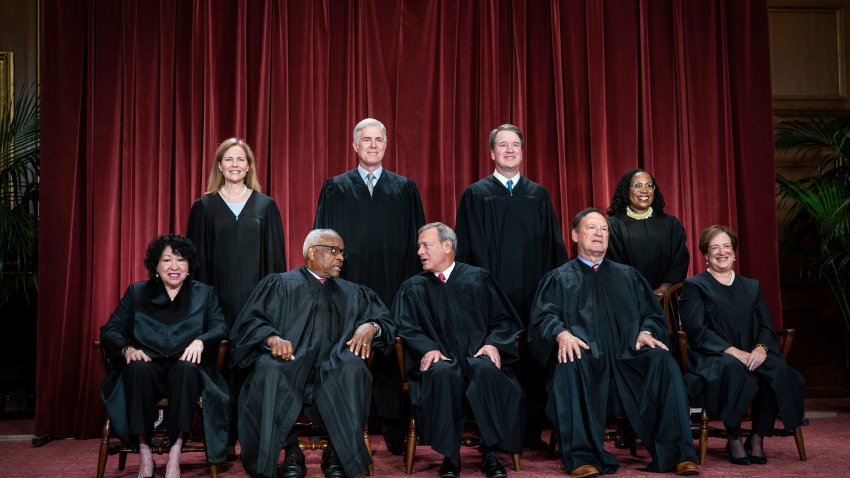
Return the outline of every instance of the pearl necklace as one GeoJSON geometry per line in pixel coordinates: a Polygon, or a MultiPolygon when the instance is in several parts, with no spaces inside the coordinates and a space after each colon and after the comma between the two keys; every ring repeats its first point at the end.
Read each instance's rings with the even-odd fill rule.
{"type": "Polygon", "coordinates": [[[645,212],[641,213],[637,213],[632,210],[628,205],[626,209],[627,216],[633,219],[638,220],[643,220],[647,219],[651,217],[653,213],[652,207],[649,207],[645,212]]]}
{"type": "Polygon", "coordinates": [[[725,284],[721,281],[720,277],[710,269],[709,270],[710,274],[720,283],[723,285],[730,286],[732,285],[734,281],[736,276],[734,271],[731,271],[731,275],[729,281],[725,284]]]}
{"type": "Polygon", "coordinates": [[[228,194],[225,190],[224,185],[219,191],[219,193],[224,197],[231,200],[237,200],[243,196],[247,191],[248,190],[247,186],[243,184],[243,189],[239,194],[235,195],[228,194]]]}

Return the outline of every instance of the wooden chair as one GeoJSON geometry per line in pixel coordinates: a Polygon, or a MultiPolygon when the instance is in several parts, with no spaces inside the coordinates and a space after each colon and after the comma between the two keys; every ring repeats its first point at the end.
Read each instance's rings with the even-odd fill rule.
{"type": "MultiPolygon", "coordinates": [[[[662,300],[663,307],[667,320],[673,348],[672,352],[684,374],[688,373],[687,340],[686,335],[681,326],[679,304],[682,283],[677,283],[669,288],[662,300]]],[[[708,426],[711,419],[705,409],[692,401],[690,410],[691,418],[691,427],[695,437],[699,439],[698,446],[699,464],[704,465],[706,461],[709,437],[726,438],[725,429],[708,426]]],[[[803,437],[802,427],[798,425],[792,433],[780,428],[774,429],[774,436],[794,436],[800,460],[805,462],[807,458],[803,437]]],[[[795,329],[776,330],[781,356],[785,358],[791,347],[795,334],[795,329]]],[[[748,434],[750,430],[743,430],[744,434],[748,434]]]]}
{"type": "MultiPolygon", "coordinates": [[[[138,453],[112,435],[109,416],[107,417],[102,429],[102,439],[100,444],[97,471],[97,478],[103,478],[108,457],[115,454],[119,455],[118,469],[124,471],[127,453],[138,453]]],[[[157,418],[155,422],[154,436],[150,444],[151,452],[155,454],[168,454],[170,446],[164,424],[165,411],[168,406],[168,398],[164,398],[156,404],[157,418]]],[[[106,352],[98,339],[92,343],[96,361],[106,375],[113,369],[106,352]]],[[[216,360],[216,368],[220,370],[224,362],[228,344],[227,340],[222,340],[219,344],[216,360]]],[[[200,442],[194,443],[190,441],[184,445],[183,452],[202,452],[206,454],[206,448],[202,438],[200,442]]],[[[209,464],[210,474],[213,478],[218,478],[218,469],[216,464],[209,464]]],[[[199,402],[198,411],[203,407],[199,402]]]]}
{"type": "MultiPolygon", "coordinates": [[[[416,424],[412,413],[409,423],[409,432],[406,439],[405,464],[405,473],[409,475],[412,474],[413,464],[416,446],[419,440],[416,431],[416,424]]],[[[395,350],[402,378],[402,386],[403,394],[409,398],[409,386],[404,361],[404,353],[403,342],[400,337],[396,337],[395,344],[395,350]]],[[[464,446],[479,446],[480,440],[477,436],[465,434],[460,443],[464,446]]],[[[520,454],[512,453],[512,459],[515,471],[520,471],[520,454]]],[[[517,346],[520,339],[517,336],[516,342],[517,346]]],[[[475,423],[467,420],[468,425],[475,423]]],[[[478,430],[472,430],[473,434],[478,430]]]]}

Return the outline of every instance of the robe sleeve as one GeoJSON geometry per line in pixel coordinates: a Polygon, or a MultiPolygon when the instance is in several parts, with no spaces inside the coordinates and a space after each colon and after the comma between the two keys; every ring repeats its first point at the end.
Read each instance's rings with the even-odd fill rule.
{"type": "Polygon", "coordinates": [[[755,319],[758,323],[758,333],[755,335],[756,339],[756,344],[762,344],[766,346],[770,352],[779,354],[780,352],[769,310],[762,294],[760,284],[757,284],[757,295],[755,309],[753,312],[756,316],[755,319]]]}
{"type": "Polygon", "coordinates": [[[264,351],[265,339],[272,335],[282,335],[275,326],[277,316],[286,294],[279,274],[269,274],[254,289],[236,320],[230,334],[230,343],[231,365],[237,368],[248,368],[264,351]]]}
{"type": "Polygon", "coordinates": [[[559,222],[554,212],[553,206],[547,190],[543,188],[544,202],[544,206],[546,218],[545,223],[547,226],[546,236],[550,238],[545,244],[546,249],[545,256],[547,259],[546,270],[548,271],[556,268],[563,264],[567,259],[567,253],[559,222]]]}
{"type": "Polygon", "coordinates": [[[211,280],[211,273],[208,265],[213,261],[211,247],[208,243],[209,239],[209,232],[207,229],[207,218],[206,207],[202,197],[195,201],[191,209],[188,219],[186,237],[192,242],[196,249],[199,260],[199,266],[194,274],[194,278],[199,281],[209,284],[211,280]]]}
{"type": "Polygon", "coordinates": [[[668,330],[667,320],[663,310],[651,287],[644,277],[634,268],[631,276],[635,290],[636,304],[640,309],[641,324],[639,331],[649,331],[654,338],[664,343],[669,347],[671,345],[668,330]]]}
{"type": "Polygon", "coordinates": [[[690,280],[686,280],[683,285],[680,300],[680,318],[682,327],[686,334],[689,346],[705,352],[721,354],[732,345],[708,326],[706,305],[702,290],[690,280]]]}
{"type": "Polygon", "coordinates": [[[219,304],[218,298],[214,288],[210,286],[208,289],[208,293],[206,301],[206,312],[204,328],[204,332],[197,339],[201,340],[204,344],[204,354],[207,358],[212,359],[216,356],[220,341],[228,337],[228,331],[223,312],[219,304]]]}
{"type": "Polygon", "coordinates": [[[100,328],[100,336],[101,344],[105,349],[107,356],[112,363],[120,363],[124,359],[121,354],[122,349],[126,346],[132,344],[132,339],[134,322],[135,298],[135,285],[131,284],[126,290],[121,300],[105,325],[100,328]]]}
{"type": "Polygon", "coordinates": [[[355,324],[354,331],[361,325],[366,323],[373,322],[377,323],[381,329],[381,334],[377,337],[373,337],[372,344],[373,349],[386,353],[390,350],[391,346],[394,342],[396,334],[396,329],[391,319],[389,311],[374,291],[365,286],[359,286],[360,290],[361,298],[359,317],[355,324]]]}
{"type": "Polygon", "coordinates": [[[332,214],[330,208],[333,203],[332,199],[334,187],[332,178],[325,181],[321,190],[317,204],[313,227],[314,229],[325,228],[331,222],[332,214]]]}
{"type": "Polygon", "coordinates": [[[625,264],[624,259],[625,256],[623,243],[622,239],[621,224],[620,220],[616,217],[611,217],[608,219],[609,227],[609,240],[608,247],[605,253],[605,259],[609,259],[618,263],[625,264]]]}
{"type": "Polygon", "coordinates": [[[267,246],[265,261],[266,261],[265,268],[269,273],[286,271],[286,257],[284,233],[279,208],[274,200],[270,200],[265,213],[265,228],[264,232],[265,236],[264,241],[267,246]]]}
{"type": "Polygon", "coordinates": [[[498,286],[492,275],[483,270],[485,286],[490,295],[490,328],[484,343],[495,347],[499,349],[502,363],[507,364],[513,363],[519,360],[519,353],[515,345],[517,335],[523,331],[522,324],[511,303],[498,286]]]}
{"type": "Polygon", "coordinates": [[[417,252],[418,229],[425,224],[425,217],[420,195],[416,183],[409,179],[406,194],[410,200],[406,201],[408,205],[407,220],[410,221],[409,238],[405,252],[406,261],[405,266],[404,277],[411,277],[417,274],[421,269],[421,264],[417,252]]]}
{"type": "Polygon", "coordinates": [[[669,216],[671,223],[671,229],[672,237],[668,239],[671,241],[670,247],[672,256],[669,269],[664,275],[662,282],[674,284],[682,281],[686,277],[688,268],[690,263],[690,255],[686,245],[686,236],[685,231],[681,223],[674,216],[669,216]]]}
{"type": "Polygon", "coordinates": [[[489,270],[490,265],[486,255],[478,255],[475,251],[483,251],[485,248],[473,248],[472,244],[486,244],[490,242],[479,234],[485,229],[480,220],[483,216],[480,211],[481,207],[474,192],[467,188],[457,206],[455,231],[458,239],[456,260],[463,263],[474,264],[489,270]]]}
{"type": "MultiPolygon", "coordinates": [[[[416,369],[418,369],[418,362],[425,353],[432,350],[441,350],[444,354],[448,351],[442,349],[438,343],[427,336],[420,325],[423,318],[419,316],[421,309],[417,303],[420,299],[415,292],[415,287],[403,283],[393,303],[392,317],[397,329],[398,336],[402,338],[406,353],[410,357],[416,362],[416,369]]],[[[414,364],[409,362],[407,369],[412,369],[414,364]]]]}
{"type": "Polygon", "coordinates": [[[567,329],[564,320],[562,319],[563,311],[561,305],[563,303],[562,290],[559,279],[559,274],[553,271],[544,276],[539,285],[532,306],[528,335],[528,339],[532,356],[542,365],[548,366],[553,347],[556,345],[556,336],[567,329]]]}

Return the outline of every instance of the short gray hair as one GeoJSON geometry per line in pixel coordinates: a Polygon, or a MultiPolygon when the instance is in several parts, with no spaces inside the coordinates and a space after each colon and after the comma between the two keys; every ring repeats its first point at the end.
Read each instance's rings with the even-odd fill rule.
{"type": "Polygon", "coordinates": [[[308,253],[309,248],[313,247],[319,244],[324,237],[331,236],[341,237],[337,232],[331,229],[314,229],[308,233],[304,241],[303,248],[303,255],[304,259],[307,259],[308,253]]]}
{"type": "Polygon", "coordinates": [[[520,141],[520,148],[524,150],[524,136],[522,130],[518,127],[512,124],[502,124],[496,128],[491,131],[489,137],[489,146],[491,151],[495,150],[495,143],[497,134],[502,131],[509,131],[515,133],[518,137],[520,141]]]}
{"type": "Polygon", "coordinates": [[[377,120],[372,118],[366,118],[357,123],[353,131],[353,139],[355,143],[359,142],[360,137],[362,130],[368,127],[378,127],[381,129],[384,140],[388,141],[387,134],[384,124],[377,120]]]}
{"type": "Polygon", "coordinates": [[[450,241],[452,245],[452,249],[456,254],[457,248],[457,236],[453,229],[446,225],[440,222],[432,222],[421,227],[418,231],[418,235],[422,234],[426,230],[434,228],[437,229],[439,240],[441,244],[446,241],[450,241]]]}

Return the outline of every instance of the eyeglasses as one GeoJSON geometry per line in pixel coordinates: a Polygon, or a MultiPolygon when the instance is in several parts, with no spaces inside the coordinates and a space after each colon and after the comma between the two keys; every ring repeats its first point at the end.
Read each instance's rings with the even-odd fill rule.
{"type": "Polygon", "coordinates": [[[650,191],[654,191],[656,187],[654,183],[634,183],[630,186],[635,190],[641,190],[645,188],[650,191]]]}
{"type": "Polygon", "coordinates": [[[348,257],[348,252],[346,249],[335,246],[327,245],[317,244],[312,247],[326,247],[330,248],[330,250],[331,254],[335,256],[338,255],[342,255],[344,259],[348,257]]]}

